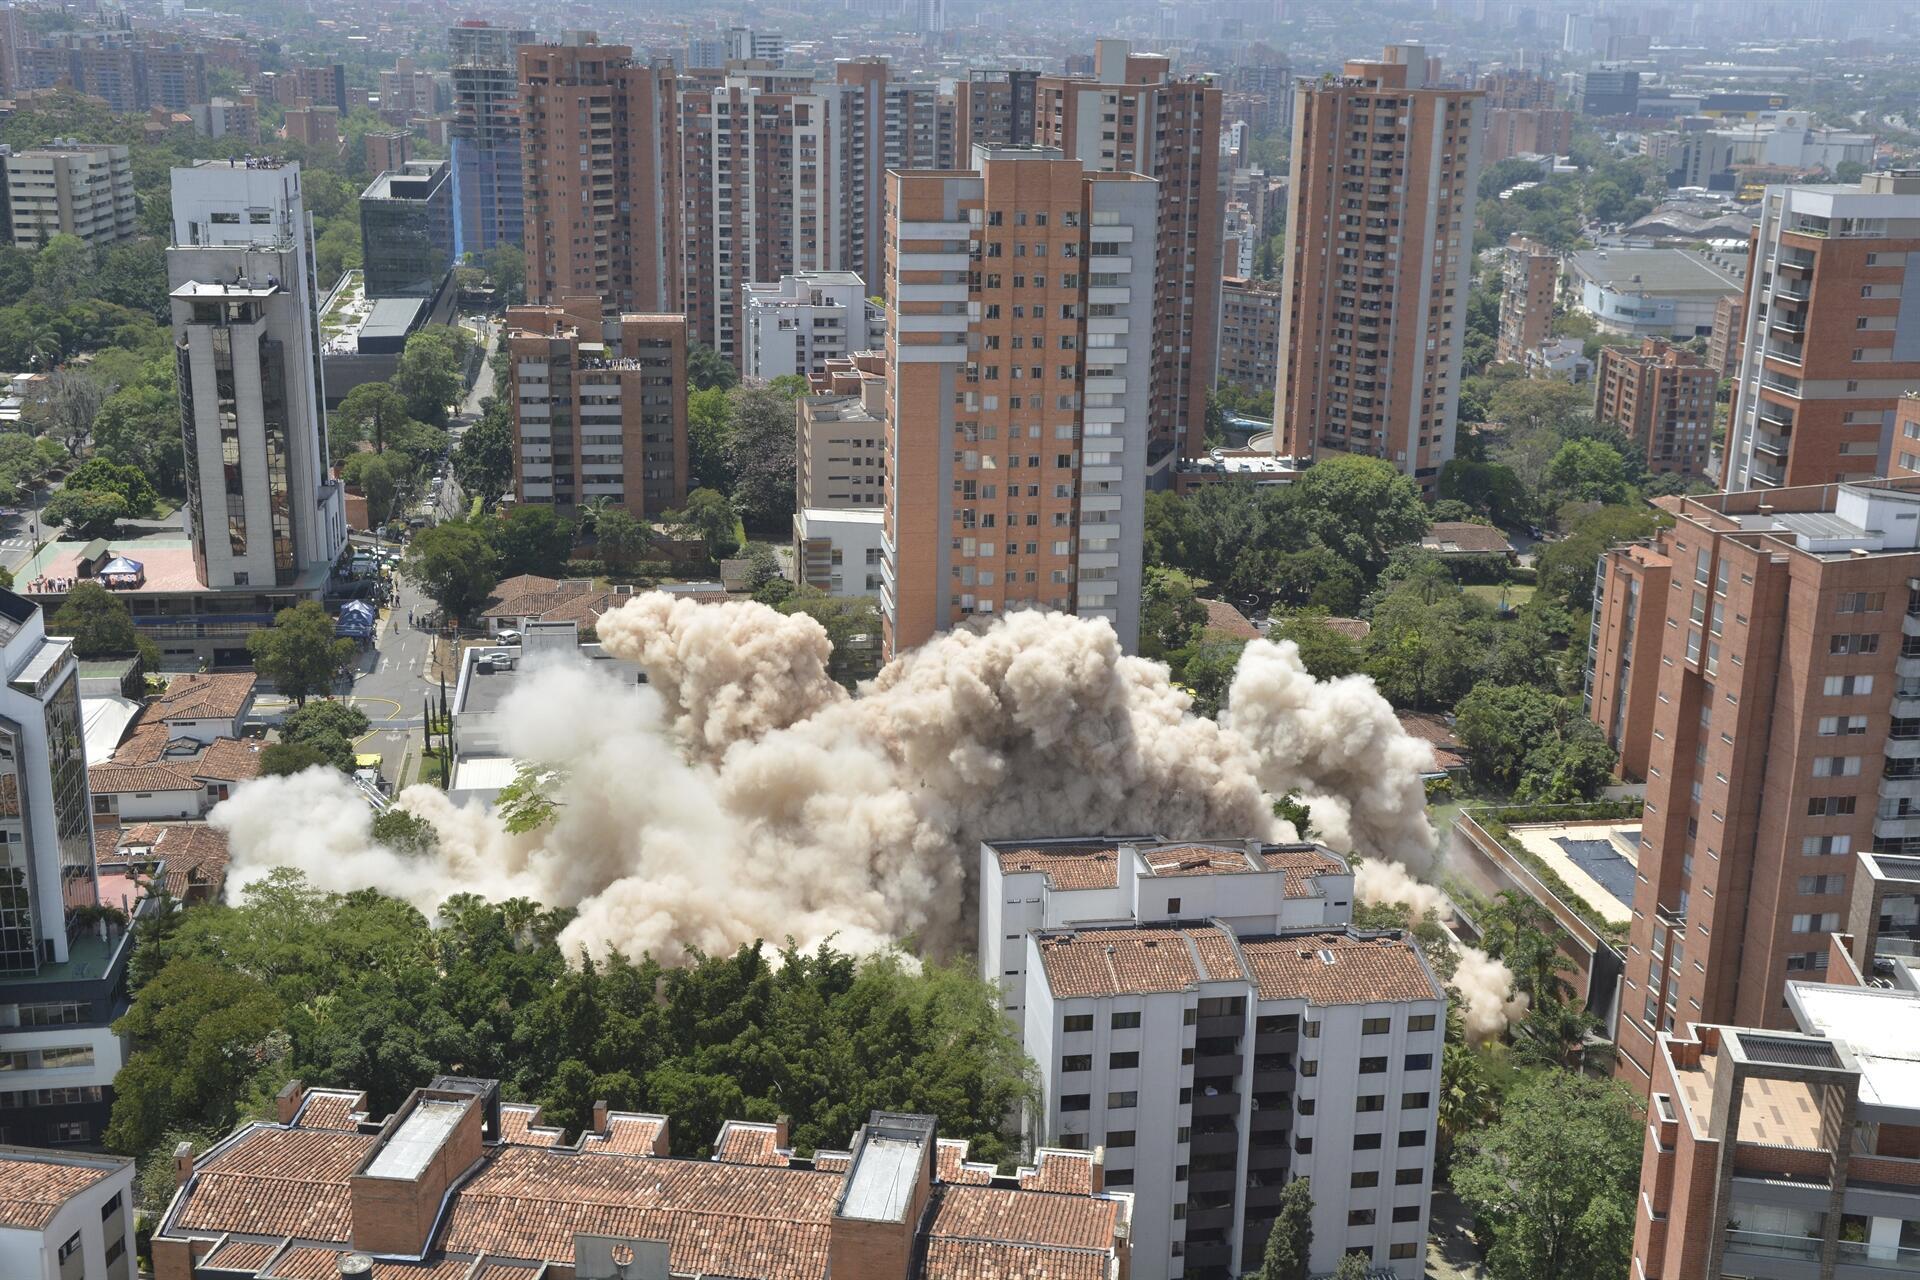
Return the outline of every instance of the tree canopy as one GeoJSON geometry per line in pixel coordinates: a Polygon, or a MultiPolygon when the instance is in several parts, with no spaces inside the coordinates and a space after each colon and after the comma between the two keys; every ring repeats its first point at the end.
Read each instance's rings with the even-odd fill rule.
{"type": "Polygon", "coordinates": [[[352,639],[336,638],[334,620],[317,601],[308,600],[278,613],[272,626],[249,633],[246,643],[258,674],[272,681],[277,692],[303,707],[310,696],[329,693],[356,657],[357,649],[352,639]]]}
{"type": "Polygon", "coordinates": [[[482,528],[475,524],[456,520],[420,530],[412,540],[403,568],[407,578],[419,584],[449,617],[471,618],[484,604],[499,579],[499,558],[482,528]]]}

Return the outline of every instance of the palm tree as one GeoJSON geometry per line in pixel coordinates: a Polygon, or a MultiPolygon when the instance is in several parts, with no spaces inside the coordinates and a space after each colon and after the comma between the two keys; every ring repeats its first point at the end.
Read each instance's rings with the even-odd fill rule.
{"type": "Polygon", "coordinates": [[[50,371],[60,362],[64,354],[64,342],[58,331],[50,325],[43,324],[35,327],[28,336],[26,348],[30,363],[42,371],[50,371]]]}
{"type": "Polygon", "coordinates": [[[1613,1060],[1612,1047],[1598,1036],[1602,1023],[1598,1017],[1577,1005],[1556,999],[1539,1000],[1513,1031],[1514,1042],[1513,1059],[1521,1065],[1553,1067],[1584,1074],[1602,1074],[1613,1060]]]}
{"type": "Polygon", "coordinates": [[[1437,1115],[1437,1161],[1444,1166],[1449,1159],[1453,1145],[1459,1135],[1478,1129],[1493,1120],[1497,1108],[1498,1092],[1476,1055],[1462,1044],[1448,1043],[1443,1052],[1437,1115]]]}

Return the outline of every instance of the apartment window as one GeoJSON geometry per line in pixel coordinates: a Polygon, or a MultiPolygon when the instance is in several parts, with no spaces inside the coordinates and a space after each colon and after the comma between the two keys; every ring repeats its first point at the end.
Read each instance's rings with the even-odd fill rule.
{"type": "Polygon", "coordinates": [[[1090,1054],[1065,1055],[1061,1061],[1061,1069],[1063,1073],[1083,1072],[1090,1071],[1092,1059],[1090,1054]]]}
{"type": "Polygon", "coordinates": [[[1852,592],[1841,594],[1838,598],[1836,612],[1843,615],[1857,613],[1876,613],[1884,610],[1884,592],[1852,592]]]}
{"type": "Polygon", "coordinates": [[[1356,1113],[1370,1113],[1384,1111],[1384,1095],[1362,1095],[1357,1098],[1356,1105],[1356,1113]]]}
{"type": "Polygon", "coordinates": [[[1060,1099],[1059,1110],[1064,1113],[1069,1112],[1084,1112],[1090,1110],[1090,1095],[1084,1094],[1062,1095],[1060,1099]]]}
{"type": "Polygon", "coordinates": [[[1378,1133],[1363,1133],[1354,1136],[1352,1149],[1356,1151],[1369,1150],[1377,1150],[1381,1148],[1382,1135],[1378,1133]]]}
{"type": "Polygon", "coordinates": [[[1106,1145],[1111,1148],[1133,1147],[1136,1143],[1136,1130],[1109,1130],[1106,1145]]]}
{"type": "Polygon", "coordinates": [[[1430,1069],[1432,1065],[1432,1053],[1417,1053],[1407,1055],[1405,1061],[1405,1069],[1409,1071],[1430,1069]]]}
{"type": "Polygon", "coordinates": [[[1814,758],[1811,776],[1818,778],[1858,776],[1861,769],[1861,757],[1853,756],[1826,756],[1814,758]]]}
{"type": "Polygon", "coordinates": [[[1810,952],[1808,953],[1790,953],[1787,958],[1786,968],[1789,972],[1804,971],[1824,971],[1828,966],[1828,952],[1810,952]]]}
{"type": "Polygon", "coordinates": [[[1304,1038],[1318,1038],[1321,1033],[1321,1023],[1317,1020],[1310,1020],[1303,1023],[1301,1033],[1304,1038]]]}
{"type": "MultiPolygon", "coordinates": [[[[1177,916],[1181,909],[1182,898],[1176,897],[1169,897],[1167,904],[1167,913],[1171,916],[1177,916]]],[[[1056,543],[1056,554],[1062,544],[1056,543]]]]}
{"type": "Polygon", "coordinates": [[[1828,933],[1839,929],[1839,912],[1827,913],[1798,913],[1791,917],[1791,930],[1796,933],[1828,933]]]}
{"type": "Polygon", "coordinates": [[[1297,1154],[1311,1154],[1313,1149],[1313,1139],[1309,1137],[1298,1137],[1295,1141],[1295,1149],[1297,1154]]]}
{"type": "Polygon", "coordinates": [[[123,1197],[117,1192],[111,1199],[103,1204],[101,1210],[101,1218],[103,1222],[109,1220],[121,1207],[123,1197]]]}
{"type": "Polygon", "coordinates": [[[1403,1148],[1425,1147],[1427,1141],[1427,1135],[1425,1130],[1401,1131],[1398,1137],[1398,1147],[1403,1148]]]}
{"type": "Polygon", "coordinates": [[[1189,1172],[1189,1166],[1185,1164],[1180,1164],[1175,1166],[1174,1177],[1174,1181],[1179,1182],[1184,1182],[1188,1180],[1189,1172]]]}
{"type": "Polygon", "coordinates": [[[80,1250],[82,1240],[81,1233],[76,1232],[58,1249],[58,1260],[62,1265],[75,1253],[80,1250]]]}
{"type": "Polygon", "coordinates": [[[1808,896],[1837,894],[1845,891],[1845,877],[1837,874],[1798,876],[1798,890],[1800,894],[1808,896]]]}
{"type": "Polygon", "coordinates": [[[1415,1259],[1418,1255],[1418,1249],[1422,1246],[1417,1242],[1395,1242],[1390,1245],[1389,1258],[1395,1260],[1415,1259]]]}
{"type": "Polygon", "coordinates": [[[1829,637],[1829,651],[1831,655],[1853,655],[1878,653],[1880,638],[1878,634],[1867,633],[1865,634],[1835,634],[1829,637]]]}
{"type": "Polygon", "coordinates": [[[1803,855],[1810,856],[1845,855],[1851,852],[1851,835],[1835,835],[1833,836],[1812,836],[1803,838],[1803,855]]]}
{"type": "Polygon", "coordinates": [[[1395,1186],[1420,1185],[1424,1182],[1425,1172],[1422,1167],[1397,1169],[1395,1177],[1395,1186]]]}
{"type": "Polygon", "coordinates": [[[1819,718],[1818,725],[1819,736],[1857,736],[1866,734],[1867,716],[1851,716],[1845,717],[1828,716],[1819,718]]]}
{"type": "Polygon", "coordinates": [[[1371,1209],[1355,1209],[1348,1212],[1348,1223],[1349,1227],[1372,1226],[1375,1222],[1375,1211],[1371,1209]]]}
{"type": "Polygon", "coordinates": [[[1112,1029],[1137,1029],[1141,1024],[1139,1012],[1117,1012],[1112,1015],[1110,1025],[1112,1029]]]}
{"type": "Polygon", "coordinates": [[[1423,1091],[1403,1093],[1401,1104],[1402,1110],[1409,1110],[1426,1109],[1430,1104],[1430,1093],[1423,1091]]]}
{"type": "Polygon", "coordinates": [[[1297,1104],[1298,1114],[1304,1117],[1309,1117],[1315,1115],[1317,1110],[1317,1100],[1308,1098],[1301,1098],[1297,1104]]]}
{"type": "Polygon", "coordinates": [[[1429,1032],[1435,1029],[1436,1023],[1436,1016],[1432,1014],[1422,1014],[1409,1017],[1407,1030],[1411,1033],[1429,1032]]]}
{"type": "Polygon", "coordinates": [[[1317,1076],[1318,1060],[1303,1060],[1298,1065],[1298,1074],[1304,1078],[1311,1078],[1317,1076]]]}
{"type": "Polygon", "coordinates": [[[1104,1182],[1106,1186],[1131,1186],[1134,1182],[1134,1169],[1110,1170],[1104,1176],[1104,1182]]]}
{"type": "Polygon", "coordinates": [[[1379,1183],[1379,1173],[1375,1171],[1361,1171],[1350,1174],[1350,1189],[1364,1189],[1377,1187],[1379,1183]]]}
{"type": "Polygon", "coordinates": [[[1110,1053],[1109,1069],[1130,1069],[1137,1068],[1139,1064],[1139,1055],[1137,1051],[1127,1051],[1110,1053]]]}
{"type": "Polygon", "coordinates": [[[1809,798],[1807,809],[1808,816],[1841,816],[1854,814],[1856,806],[1856,796],[1822,796],[1809,798]]]}
{"type": "Polygon", "coordinates": [[[1063,1020],[1063,1032],[1070,1033],[1091,1031],[1093,1027],[1093,1015],[1066,1015],[1063,1020]]]}
{"type": "Polygon", "coordinates": [[[1364,1018],[1362,1025],[1362,1035],[1388,1034],[1391,1029],[1391,1019],[1387,1017],[1364,1018]]]}
{"type": "Polygon", "coordinates": [[[1125,1109],[1137,1107],[1137,1091],[1112,1091],[1107,1096],[1106,1105],[1108,1109],[1125,1109]]]}
{"type": "Polygon", "coordinates": [[[1419,1205],[1409,1205],[1407,1206],[1396,1206],[1392,1213],[1392,1221],[1398,1223],[1415,1222],[1419,1220],[1421,1210],[1419,1205]]]}

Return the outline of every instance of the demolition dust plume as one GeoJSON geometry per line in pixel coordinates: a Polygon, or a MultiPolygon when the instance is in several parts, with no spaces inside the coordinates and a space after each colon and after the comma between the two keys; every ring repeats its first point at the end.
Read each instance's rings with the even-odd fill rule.
{"type": "MultiPolygon", "coordinates": [[[[1361,896],[1429,905],[1438,895],[1413,879],[1434,857],[1420,773],[1431,765],[1430,749],[1403,732],[1387,703],[1362,676],[1315,682],[1290,643],[1248,643],[1230,690],[1225,724],[1195,716],[1160,664],[1124,655],[1107,624],[1058,614],[1015,612],[982,631],[951,632],[889,663],[854,698],[828,677],[829,639],[817,621],[746,602],[703,604],[649,592],[602,616],[597,633],[607,653],[645,670],[649,684],[634,684],[632,665],[556,659],[529,662],[498,710],[509,753],[550,769],[553,818],[532,832],[511,834],[495,815],[416,785],[398,803],[433,824],[439,847],[429,856],[395,852],[373,841],[367,807],[339,774],[321,769],[248,783],[212,815],[230,834],[237,887],[288,864],[325,889],[382,888],[430,913],[453,892],[526,897],[577,911],[562,940],[569,949],[676,957],[687,947],[714,954],[760,938],[872,950],[911,935],[936,952],[964,946],[974,931],[962,913],[981,840],[1130,831],[1191,839],[1295,836],[1272,812],[1272,797],[1294,792],[1309,806],[1316,839],[1364,856],[1361,896]]],[[[1495,965],[1464,990],[1469,1020],[1497,1027],[1508,990],[1505,970],[1495,965]]]]}

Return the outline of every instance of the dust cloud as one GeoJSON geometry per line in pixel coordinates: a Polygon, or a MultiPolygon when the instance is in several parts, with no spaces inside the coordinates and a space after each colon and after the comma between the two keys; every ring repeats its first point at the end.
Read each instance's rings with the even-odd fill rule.
{"type": "Polygon", "coordinates": [[[951,632],[895,660],[851,698],[826,674],[830,645],[819,623],[747,602],[697,604],[650,592],[603,616],[597,629],[606,652],[626,662],[530,661],[499,709],[513,755],[554,769],[552,822],[517,836],[477,806],[459,807],[432,787],[407,788],[398,803],[434,824],[439,849],[426,857],[398,854],[373,841],[366,806],[339,775],[320,771],[250,782],[211,815],[230,834],[235,888],[289,864],[328,890],[376,886],[431,912],[453,892],[524,897],[577,910],[562,943],[591,952],[719,952],[760,937],[871,950],[907,937],[939,953],[971,941],[969,876],[980,840],[1148,830],[1175,838],[1293,838],[1292,828],[1272,815],[1272,797],[1294,791],[1311,807],[1316,837],[1367,857],[1365,897],[1399,899],[1438,892],[1403,873],[1394,881],[1373,868],[1426,870],[1435,855],[1419,773],[1432,759],[1363,677],[1316,683],[1290,643],[1250,642],[1229,693],[1227,724],[1195,716],[1160,664],[1124,655],[1106,623],[1032,611],[1008,615],[981,631],[951,632]],[[650,683],[636,685],[628,662],[644,667],[650,683]]]}

